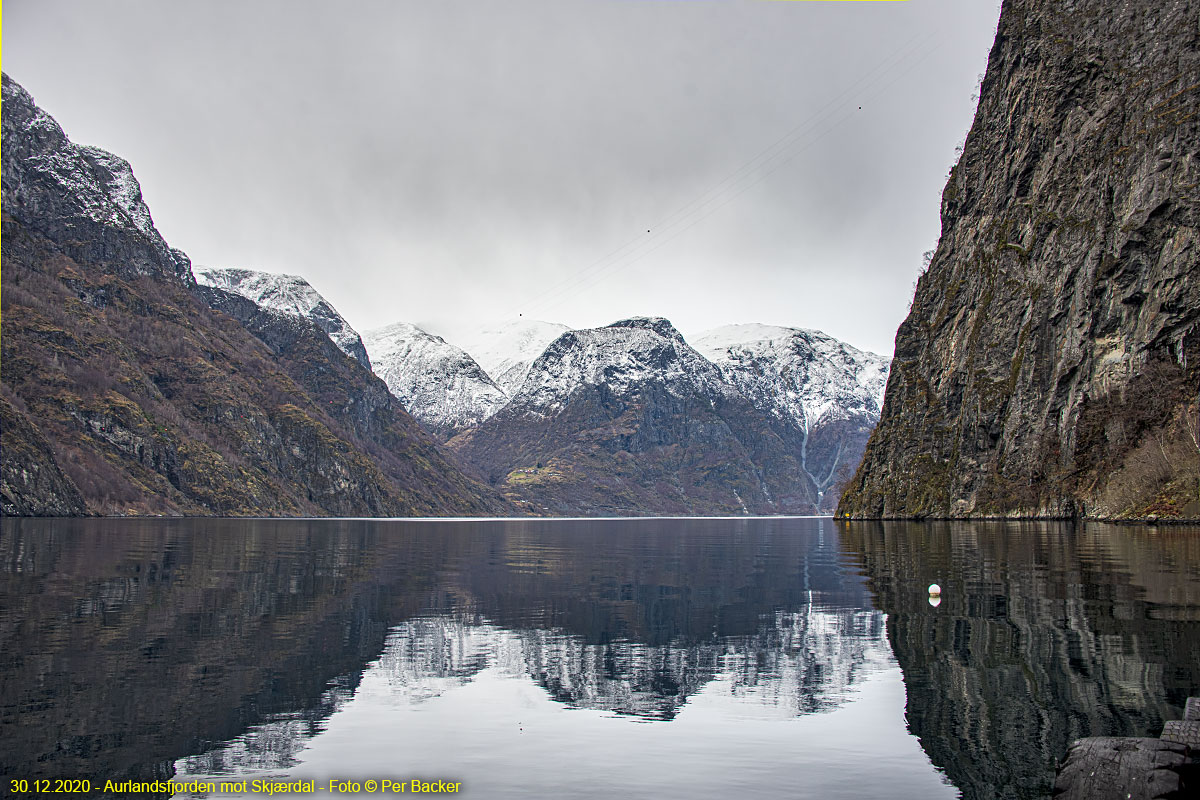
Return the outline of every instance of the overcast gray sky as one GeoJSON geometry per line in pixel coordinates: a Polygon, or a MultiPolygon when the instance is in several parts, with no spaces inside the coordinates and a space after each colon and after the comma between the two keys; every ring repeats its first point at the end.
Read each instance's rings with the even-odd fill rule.
{"type": "Polygon", "coordinates": [[[450,327],[523,315],[583,328],[638,314],[667,316],[685,333],[738,321],[816,328],[888,356],[924,252],[937,242],[940,191],[974,113],[976,81],[985,68],[999,12],[998,0],[908,0],[904,2],[771,2],[767,0],[226,0],[8,0],[3,7],[3,66],[78,143],[99,145],[131,161],[159,231],[198,265],[243,267],[302,274],[361,331],[400,320],[450,327]]]}

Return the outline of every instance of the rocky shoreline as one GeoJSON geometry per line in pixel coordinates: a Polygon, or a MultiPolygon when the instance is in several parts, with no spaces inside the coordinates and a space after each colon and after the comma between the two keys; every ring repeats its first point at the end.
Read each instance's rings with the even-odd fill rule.
{"type": "Polygon", "coordinates": [[[1054,792],[1055,800],[1149,800],[1190,796],[1200,790],[1200,697],[1192,697],[1187,701],[1184,718],[1167,722],[1160,737],[1089,737],[1073,742],[1056,778],[1054,792]]]}

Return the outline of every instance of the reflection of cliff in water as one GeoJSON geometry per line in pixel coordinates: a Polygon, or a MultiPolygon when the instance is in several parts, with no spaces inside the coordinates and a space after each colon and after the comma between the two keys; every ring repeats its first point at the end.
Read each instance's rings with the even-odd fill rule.
{"type": "Polygon", "coordinates": [[[826,520],[393,523],[357,521],[109,520],[5,520],[0,528],[0,747],[0,762],[28,777],[165,777],[179,759],[199,752],[186,769],[214,773],[237,769],[275,770],[293,763],[296,751],[356,689],[365,669],[392,670],[400,688],[416,701],[494,666],[523,671],[564,704],[669,720],[686,699],[719,676],[748,698],[796,714],[835,705],[859,676],[887,660],[880,614],[872,613],[862,579],[842,562],[836,534],[826,520]]]}
{"type": "Polygon", "coordinates": [[[1049,796],[1056,764],[1073,738],[1094,735],[1157,736],[1165,719],[1178,719],[1187,696],[1200,690],[1200,538],[1195,530],[1035,523],[849,523],[841,526],[844,545],[860,555],[879,608],[887,614],[888,637],[903,671],[907,692],[907,720],[934,764],[944,769],[966,798],[1031,798],[1049,796]],[[944,588],[940,607],[928,603],[927,586],[934,581],[944,588]]]}
{"type": "Polygon", "coordinates": [[[35,778],[84,777],[153,779],[170,776],[175,758],[204,748],[206,741],[230,739],[266,716],[320,710],[331,678],[352,673],[377,652],[386,630],[380,597],[354,586],[371,586],[369,535],[359,523],[324,523],[320,526],[216,520],[3,520],[0,529],[0,722],[0,760],[11,772],[35,778]]]}

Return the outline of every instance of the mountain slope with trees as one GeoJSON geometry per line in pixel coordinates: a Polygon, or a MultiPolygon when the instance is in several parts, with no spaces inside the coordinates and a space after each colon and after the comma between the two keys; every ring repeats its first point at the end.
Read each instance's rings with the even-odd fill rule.
{"type": "Polygon", "coordinates": [[[4,514],[118,513],[389,516],[504,513],[512,508],[491,490],[467,477],[361,364],[345,355],[314,324],[293,317],[258,326],[259,337],[233,315],[216,312],[200,297],[186,255],[167,246],[155,228],[128,163],[99,149],[76,146],[18,84],[3,76],[3,306],[0,375],[4,462],[0,490],[4,514]],[[32,455],[24,474],[12,454],[32,455]]]}

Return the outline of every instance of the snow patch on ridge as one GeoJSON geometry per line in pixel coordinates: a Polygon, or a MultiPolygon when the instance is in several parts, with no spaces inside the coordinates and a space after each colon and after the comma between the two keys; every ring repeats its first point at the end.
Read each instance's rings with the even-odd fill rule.
{"type": "Polygon", "coordinates": [[[5,208],[16,215],[26,206],[35,213],[51,212],[45,207],[47,187],[56,187],[52,194],[63,204],[52,213],[82,217],[110,228],[133,232],[145,238],[159,255],[163,264],[182,277],[187,274],[185,254],[169,247],[155,227],[138,182],[128,161],[98,147],[74,144],[54,119],[37,105],[29,92],[5,74],[3,78],[4,132],[4,163],[3,200],[5,208]]]}
{"type": "Polygon", "coordinates": [[[516,393],[525,379],[533,363],[545,350],[548,345],[569,329],[566,325],[535,320],[514,320],[508,322],[490,323],[454,338],[456,343],[473,356],[477,363],[481,366],[500,389],[510,396],[516,393]]]}
{"type": "Polygon", "coordinates": [[[819,331],[751,323],[724,326],[699,334],[694,347],[711,361],[759,408],[781,417],[789,418],[804,428],[832,419],[858,414],[878,419],[890,364],[888,359],[853,347],[819,331]]]}
{"type": "Polygon", "coordinates": [[[412,324],[402,322],[366,332],[364,340],[376,373],[413,416],[433,430],[444,435],[476,425],[494,414],[508,402],[508,397],[467,352],[412,324]]]}
{"type": "Polygon", "coordinates": [[[340,349],[371,370],[371,364],[361,337],[337,311],[303,278],[295,275],[277,274],[238,268],[196,267],[193,272],[198,283],[232,292],[251,300],[260,306],[292,316],[309,319],[325,331],[340,349]]]}
{"type": "Polygon", "coordinates": [[[723,380],[717,368],[686,343],[669,322],[661,318],[632,318],[606,327],[569,331],[558,337],[532,365],[525,381],[513,399],[514,408],[546,416],[563,409],[572,392],[581,385],[604,385],[619,396],[638,384],[658,383],[677,396],[700,393],[710,396],[721,396],[735,391],[723,380]]]}
{"type": "Polygon", "coordinates": [[[90,146],[78,146],[78,151],[91,163],[103,169],[99,174],[109,199],[126,215],[135,228],[150,238],[158,238],[159,234],[155,228],[148,208],[143,199],[140,184],[135,177],[129,162],[98,147],[90,146]]]}

